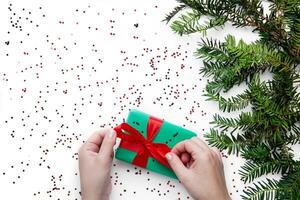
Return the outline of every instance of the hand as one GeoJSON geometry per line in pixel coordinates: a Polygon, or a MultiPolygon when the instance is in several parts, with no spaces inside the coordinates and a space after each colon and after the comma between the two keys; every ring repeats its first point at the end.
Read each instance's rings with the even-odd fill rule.
{"type": "Polygon", "coordinates": [[[210,149],[209,146],[197,137],[193,137],[192,139],[186,140],[181,142],[174,146],[171,152],[167,153],[166,157],[170,165],[177,176],[192,197],[198,200],[226,200],[230,199],[226,186],[221,156],[218,150],[215,148],[210,149]]]}
{"type": "Polygon", "coordinates": [[[112,129],[103,129],[93,134],[81,147],[79,151],[79,166],[81,189],[82,200],[108,200],[111,192],[112,186],[111,184],[110,173],[113,157],[114,156],[113,147],[116,141],[116,132],[112,129]]]}

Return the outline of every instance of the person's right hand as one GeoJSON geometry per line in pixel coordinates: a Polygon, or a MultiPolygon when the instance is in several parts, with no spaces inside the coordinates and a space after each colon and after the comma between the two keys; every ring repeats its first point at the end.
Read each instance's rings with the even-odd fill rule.
{"type": "Polygon", "coordinates": [[[190,194],[194,198],[198,200],[226,200],[230,199],[226,186],[222,161],[221,156],[217,148],[211,148],[205,143],[197,137],[192,138],[181,142],[174,146],[170,152],[165,155],[171,167],[179,179],[190,194]]]}
{"type": "Polygon", "coordinates": [[[102,129],[102,130],[95,132],[81,147],[79,151],[79,166],[81,189],[81,195],[83,200],[108,200],[112,189],[110,174],[114,152],[113,147],[116,141],[116,132],[112,129],[102,129]]]}

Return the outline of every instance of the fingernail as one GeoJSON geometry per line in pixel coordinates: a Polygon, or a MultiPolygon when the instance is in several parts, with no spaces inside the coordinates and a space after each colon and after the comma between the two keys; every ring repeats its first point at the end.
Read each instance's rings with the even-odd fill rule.
{"type": "Polygon", "coordinates": [[[109,138],[113,138],[115,134],[115,131],[112,129],[109,133],[109,138]]]}
{"type": "Polygon", "coordinates": [[[171,161],[170,160],[172,159],[172,155],[169,153],[167,153],[166,156],[167,160],[171,161]]]}

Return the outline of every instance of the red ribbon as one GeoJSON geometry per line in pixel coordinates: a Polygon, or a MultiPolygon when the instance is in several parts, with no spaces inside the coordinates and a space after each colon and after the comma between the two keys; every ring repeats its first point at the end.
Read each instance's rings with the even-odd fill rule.
{"type": "Polygon", "coordinates": [[[116,131],[118,137],[121,139],[120,146],[121,147],[137,153],[135,157],[132,162],[132,164],[145,168],[146,168],[149,156],[153,157],[155,159],[160,163],[166,167],[171,169],[164,155],[172,150],[166,144],[160,143],[153,143],[152,141],[158,133],[163,121],[160,119],[150,116],[147,126],[147,137],[145,138],[139,131],[128,124],[127,123],[123,123],[113,129],[116,131]],[[124,133],[123,134],[123,130],[127,132],[128,134],[124,133]]]}

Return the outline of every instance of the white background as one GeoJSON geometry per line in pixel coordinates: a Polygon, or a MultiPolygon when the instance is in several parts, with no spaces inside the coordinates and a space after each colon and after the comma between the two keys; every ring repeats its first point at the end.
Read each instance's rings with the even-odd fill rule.
{"type": "MultiPolygon", "coordinates": [[[[83,141],[96,130],[102,127],[112,127],[120,123],[127,116],[129,108],[136,108],[153,115],[183,126],[198,133],[199,137],[209,130],[213,114],[219,111],[216,103],[205,101],[203,90],[207,80],[198,73],[203,63],[194,56],[201,34],[181,37],[173,32],[163,21],[164,17],[177,4],[173,1],[160,1],[156,0],[146,1],[72,1],[44,0],[20,1],[0,1],[1,28],[0,33],[0,57],[1,61],[0,76],[0,175],[1,199],[80,199],[80,194],[77,152],[83,141]],[[155,69],[151,68],[151,59],[155,69]]],[[[138,168],[115,159],[112,174],[113,189],[111,199],[191,199],[182,186],[176,180],[138,168]],[[135,173],[141,171],[141,175],[135,173]]],[[[238,170],[243,161],[235,156],[223,157],[228,190],[233,199],[239,199],[245,186],[240,180],[238,170]]],[[[257,37],[248,29],[235,29],[227,25],[224,30],[209,31],[207,36],[222,39],[229,33],[250,42],[257,37]]]]}

